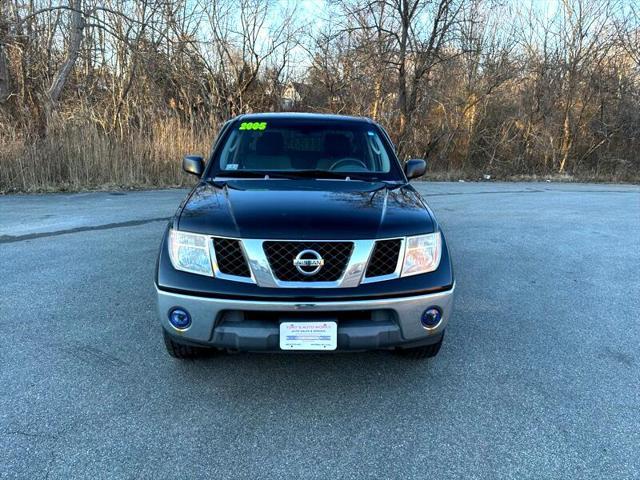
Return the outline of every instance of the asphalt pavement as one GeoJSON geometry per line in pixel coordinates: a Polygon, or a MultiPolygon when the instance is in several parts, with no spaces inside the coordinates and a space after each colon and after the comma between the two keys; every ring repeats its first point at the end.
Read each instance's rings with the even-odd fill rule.
{"type": "Polygon", "coordinates": [[[484,183],[417,183],[441,222],[452,252],[457,284],[455,311],[440,355],[431,361],[413,361],[384,352],[324,355],[234,354],[192,362],[173,360],[164,350],[154,304],[153,271],[163,228],[183,197],[185,190],[10,196],[0,198],[0,478],[48,479],[91,478],[367,478],[640,479],[640,190],[637,186],[490,182],[484,183]]]}

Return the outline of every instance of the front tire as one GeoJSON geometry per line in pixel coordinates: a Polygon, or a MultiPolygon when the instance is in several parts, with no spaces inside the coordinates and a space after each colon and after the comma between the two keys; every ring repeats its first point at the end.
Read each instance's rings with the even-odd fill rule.
{"type": "Polygon", "coordinates": [[[163,336],[164,342],[167,352],[171,357],[179,359],[193,359],[202,357],[211,354],[214,350],[205,348],[188,345],[175,341],[172,336],[163,329],[163,336]]]}
{"type": "Polygon", "coordinates": [[[444,338],[444,331],[442,336],[438,342],[433,344],[428,345],[419,347],[409,348],[402,349],[402,348],[396,350],[396,353],[406,358],[418,360],[428,358],[432,358],[436,356],[439,352],[443,342],[444,338]]]}

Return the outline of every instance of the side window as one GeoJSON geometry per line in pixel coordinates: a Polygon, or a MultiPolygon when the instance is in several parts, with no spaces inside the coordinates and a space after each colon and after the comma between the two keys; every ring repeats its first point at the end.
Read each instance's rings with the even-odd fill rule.
{"type": "Polygon", "coordinates": [[[237,130],[233,130],[230,134],[220,155],[219,163],[222,170],[234,170],[238,168],[238,158],[237,158],[239,139],[239,135],[237,130]]]}

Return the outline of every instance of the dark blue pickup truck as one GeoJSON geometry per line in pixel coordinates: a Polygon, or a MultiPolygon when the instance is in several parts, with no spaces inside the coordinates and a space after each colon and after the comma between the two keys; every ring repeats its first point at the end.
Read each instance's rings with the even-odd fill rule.
{"type": "Polygon", "coordinates": [[[222,128],[207,160],[197,156],[185,156],[182,168],[200,179],[169,222],[160,249],[155,280],[159,314],[168,353],[176,358],[190,358],[209,351],[354,351],[386,349],[417,358],[434,357],[439,351],[452,310],[455,281],[445,238],[431,210],[408,181],[425,174],[425,160],[409,160],[402,169],[387,131],[369,119],[343,116],[288,113],[245,114],[229,121],[222,128]]]}

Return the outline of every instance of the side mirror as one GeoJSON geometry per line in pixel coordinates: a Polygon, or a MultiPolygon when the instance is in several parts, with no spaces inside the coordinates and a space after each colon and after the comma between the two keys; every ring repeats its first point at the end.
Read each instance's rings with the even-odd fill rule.
{"type": "Polygon", "coordinates": [[[420,177],[425,174],[427,166],[426,160],[420,159],[411,159],[406,162],[404,170],[406,175],[409,180],[420,177]]]}
{"type": "Polygon", "coordinates": [[[184,157],[182,167],[185,172],[195,175],[199,177],[203,174],[204,170],[204,161],[201,156],[193,155],[188,155],[184,157]]]}

